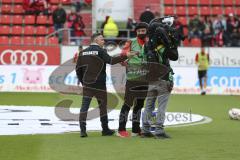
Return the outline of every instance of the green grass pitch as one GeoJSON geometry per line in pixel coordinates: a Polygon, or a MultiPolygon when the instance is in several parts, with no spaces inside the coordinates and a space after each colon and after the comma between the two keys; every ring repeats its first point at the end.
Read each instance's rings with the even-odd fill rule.
{"type": "MultiPolygon", "coordinates": [[[[191,109],[192,113],[204,115],[213,119],[212,123],[192,126],[166,128],[167,132],[173,137],[169,140],[163,140],[135,138],[120,138],[115,136],[111,137],[102,137],[100,132],[90,132],[88,138],[83,139],[79,137],[79,133],[72,133],[56,135],[38,135],[16,136],[0,136],[0,160],[129,160],[204,160],[237,160],[240,156],[239,148],[240,142],[240,121],[230,120],[228,116],[228,110],[233,107],[240,107],[240,96],[213,96],[209,95],[205,96],[193,95],[172,95],[169,102],[168,111],[181,112],[187,112],[191,109]]],[[[40,105],[53,106],[62,99],[74,99],[73,106],[78,108],[81,98],[77,96],[62,95],[54,93],[0,93],[0,105],[40,105]]],[[[94,101],[92,105],[97,105],[94,101]]]]}

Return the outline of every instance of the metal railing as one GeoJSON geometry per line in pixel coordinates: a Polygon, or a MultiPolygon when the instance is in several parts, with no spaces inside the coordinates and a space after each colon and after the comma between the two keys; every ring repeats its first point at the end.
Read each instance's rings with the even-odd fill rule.
{"type": "MultiPolygon", "coordinates": [[[[80,37],[72,36],[71,33],[74,30],[70,28],[63,28],[53,32],[46,36],[45,37],[46,45],[47,43],[49,38],[56,35],[61,34],[59,33],[62,32],[64,33],[61,33],[63,35],[62,38],[63,38],[62,43],[64,45],[79,45],[78,42],[84,43],[82,44],[84,45],[88,45],[90,42],[90,38],[93,32],[92,29],[88,28],[84,29],[84,32],[88,34],[85,35],[80,37]]],[[[133,32],[133,31],[126,29],[119,29],[120,37],[106,37],[105,40],[108,41],[124,41],[128,40],[134,37],[131,37],[131,32],[133,32]]],[[[101,29],[99,29],[95,32],[99,32],[101,33],[104,31],[101,29]]]]}

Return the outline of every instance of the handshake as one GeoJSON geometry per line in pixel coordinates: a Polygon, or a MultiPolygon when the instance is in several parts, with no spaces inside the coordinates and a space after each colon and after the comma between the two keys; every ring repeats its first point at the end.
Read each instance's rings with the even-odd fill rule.
{"type": "Polygon", "coordinates": [[[128,52],[127,52],[126,56],[129,58],[131,58],[136,55],[139,55],[139,52],[137,51],[130,51],[128,52]]]}

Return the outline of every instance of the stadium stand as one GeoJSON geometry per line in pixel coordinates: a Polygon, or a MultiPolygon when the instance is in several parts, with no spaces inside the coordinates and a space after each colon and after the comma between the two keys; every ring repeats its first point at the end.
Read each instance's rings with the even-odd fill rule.
{"type": "MultiPolygon", "coordinates": [[[[52,15],[43,15],[41,14],[37,16],[33,15],[27,15],[24,13],[23,4],[24,0],[2,0],[0,10],[0,29],[1,44],[5,43],[12,44],[10,43],[26,42],[32,38],[35,45],[36,44],[47,44],[50,42],[56,44],[57,37],[53,34],[54,32],[53,22],[51,16],[52,15]],[[52,38],[47,41],[46,37],[52,38]],[[55,37],[48,36],[50,34],[55,37]],[[9,39],[5,40],[7,36],[9,39]],[[23,38],[27,36],[27,39],[23,38]]],[[[146,4],[151,7],[152,12],[159,12],[161,16],[164,15],[177,15],[184,28],[183,27],[184,34],[188,34],[187,26],[190,20],[194,15],[198,15],[202,17],[214,17],[218,15],[222,15],[227,16],[232,13],[236,15],[240,16],[240,0],[231,0],[233,1],[225,0],[133,0],[133,5],[134,19],[138,21],[141,13],[145,10],[146,4]]],[[[82,19],[85,25],[85,30],[86,36],[90,36],[92,33],[92,13],[90,8],[88,11],[81,11],[82,19]]],[[[57,8],[57,6],[61,1],[66,8],[70,9],[75,1],[73,0],[49,0],[50,6],[50,13],[57,8]]],[[[195,39],[190,42],[183,42],[184,46],[199,45],[200,43],[195,39]]],[[[92,0],[84,0],[86,5],[92,5],[92,0]]],[[[66,32],[64,35],[69,36],[66,32]]],[[[65,38],[69,40],[69,37],[65,38]]]]}
{"type": "MultiPolygon", "coordinates": [[[[161,15],[176,15],[178,16],[181,23],[183,24],[184,28],[184,33],[186,34],[188,33],[187,26],[190,20],[194,15],[198,15],[201,17],[213,17],[217,15],[222,15],[227,17],[230,13],[232,13],[239,16],[240,14],[240,0],[231,0],[233,1],[227,0],[152,0],[154,1],[146,2],[147,3],[145,4],[150,4],[151,7],[153,12],[156,11],[160,11],[161,15]],[[157,10],[158,7],[161,10],[157,10]]],[[[139,13],[144,10],[144,6],[145,2],[143,2],[139,0],[135,0],[134,3],[134,12],[135,18],[137,21],[139,17],[139,13]]],[[[194,40],[190,42],[184,41],[183,44],[185,46],[197,46],[202,44],[196,39],[192,39],[194,40]]]]}
{"type": "MultiPolygon", "coordinates": [[[[53,34],[54,37],[49,36],[49,40],[46,39],[48,35],[54,33],[55,31],[53,26],[53,22],[51,14],[53,10],[55,10],[60,2],[67,8],[71,7],[72,0],[49,0],[50,6],[50,15],[45,15],[41,14],[37,16],[32,14],[25,14],[23,7],[24,0],[2,0],[0,3],[0,44],[20,44],[25,43],[29,44],[44,45],[50,43],[50,45],[58,45],[57,37],[53,34]]],[[[92,17],[91,12],[85,12],[81,15],[85,24],[87,28],[92,28],[92,17]]],[[[91,5],[92,1],[90,0],[85,0],[87,5],[91,5]]],[[[87,31],[88,35],[89,35],[93,32],[87,31]]]]}

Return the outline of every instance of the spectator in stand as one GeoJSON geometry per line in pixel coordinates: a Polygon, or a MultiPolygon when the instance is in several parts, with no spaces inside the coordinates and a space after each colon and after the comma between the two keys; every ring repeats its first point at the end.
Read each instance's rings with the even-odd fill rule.
{"type": "Polygon", "coordinates": [[[77,45],[81,45],[81,37],[84,36],[85,36],[85,34],[84,30],[85,26],[82,20],[82,18],[79,14],[77,18],[74,22],[73,25],[74,31],[74,35],[77,39],[76,38],[76,43],[77,45]]]}
{"type": "Polygon", "coordinates": [[[76,21],[78,15],[77,14],[75,11],[75,8],[71,8],[71,10],[69,14],[67,16],[67,26],[70,30],[71,28],[71,36],[74,36],[74,29],[73,25],[74,21],[76,21]]]}
{"type": "Polygon", "coordinates": [[[76,12],[80,12],[82,8],[91,7],[92,5],[92,0],[73,0],[72,5],[76,8],[76,12]]]}
{"type": "Polygon", "coordinates": [[[76,20],[78,15],[77,14],[75,11],[75,8],[71,8],[71,10],[69,14],[67,16],[67,24],[68,28],[72,28],[72,26],[75,20],[76,20]]]}
{"type": "Polygon", "coordinates": [[[119,32],[118,27],[117,25],[111,17],[109,17],[107,22],[104,26],[103,33],[104,37],[112,39],[110,38],[116,38],[118,36],[119,32]]]}
{"type": "Polygon", "coordinates": [[[229,41],[228,38],[224,38],[225,36],[224,37],[225,33],[224,28],[224,23],[223,19],[221,15],[217,15],[215,18],[214,22],[213,23],[213,30],[215,42],[216,45],[220,47],[223,46],[224,46],[224,40],[226,45],[227,43],[228,45],[229,41]]]}
{"type": "Polygon", "coordinates": [[[43,15],[48,15],[49,6],[48,1],[49,0],[23,0],[23,7],[25,11],[26,14],[32,14],[39,15],[41,13],[45,14],[43,15]]]}
{"type": "MultiPolygon", "coordinates": [[[[56,8],[53,12],[53,16],[52,14],[53,20],[55,31],[57,31],[63,28],[64,28],[64,24],[66,21],[66,12],[62,7],[62,5],[63,4],[59,3],[58,8],[56,8]]],[[[60,43],[62,42],[63,34],[61,30],[58,34],[59,42],[60,43]]]]}
{"type": "Polygon", "coordinates": [[[203,32],[205,28],[204,23],[203,25],[203,20],[200,20],[199,16],[197,15],[192,18],[194,19],[191,19],[188,26],[189,32],[188,36],[188,40],[191,41],[191,39],[195,37],[200,38],[202,38],[203,32]]]}
{"type": "Polygon", "coordinates": [[[137,24],[135,20],[133,18],[129,17],[126,25],[126,30],[127,28],[129,33],[130,31],[129,35],[130,33],[130,37],[135,37],[136,35],[135,31],[136,25],[137,24]]]}
{"type": "Polygon", "coordinates": [[[84,4],[84,1],[82,0],[75,0],[73,3],[74,8],[75,6],[76,12],[80,12],[84,4]]]}
{"type": "MultiPolygon", "coordinates": [[[[181,22],[180,22],[178,18],[176,18],[173,25],[175,26],[175,27],[181,35],[184,35],[183,26],[181,22]]],[[[180,43],[180,45],[181,45],[181,44],[180,43]]]]}
{"type": "Polygon", "coordinates": [[[141,22],[144,22],[149,24],[151,20],[153,20],[155,17],[153,13],[152,11],[151,13],[151,9],[150,6],[146,6],[145,10],[140,16],[140,18],[139,18],[141,22]]]}
{"type": "Polygon", "coordinates": [[[213,22],[213,27],[214,35],[217,35],[223,28],[224,30],[224,26],[221,16],[219,15],[220,16],[216,16],[214,21],[213,22]]]}
{"type": "Polygon", "coordinates": [[[235,40],[235,43],[234,41],[235,39],[237,34],[239,23],[237,19],[237,18],[234,17],[233,13],[230,13],[227,19],[227,26],[226,35],[228,36],[229,42],[230,43],[229,46],[235,46],[237,45],[235,40]],[[232,38],[235,37],[234,39],[232,38]]]}
{"type": "MultiPolygon", "coordinates": [[[[237,33],[233,35],[233,39],[237,38],[236,39],[237,43],[237,47],[238,45],[240,48],[240,18],[238,17],[239,18],[236,17],[238,21],[237,33]]],[[[234,41],[235,40],[233,40],[233,41],[234,41]]]]}
{"type": "Polygon", "coordinates": [[[23,9],[25,10],[25,14],[36,14],[35,11],[35,9],[33,7],[34,0],[23,0],[23,9]]]}
{"type": "Polygon", "coordinates": [[[227,33],[231,34],[231,32],[232,34],[234,30],[237,29],[238,25],[238,21],[234,16],[232,13],[230,13],[228,18],[227,21],[227,33]]]}
{"type": "Polygon", "coordinates": [[[205,16],[204,21],[205,28],[203,33],[202,44],[204,46],[213,46],[213,30],[212,21],[211,17],[207,16],[205,16]]]}

